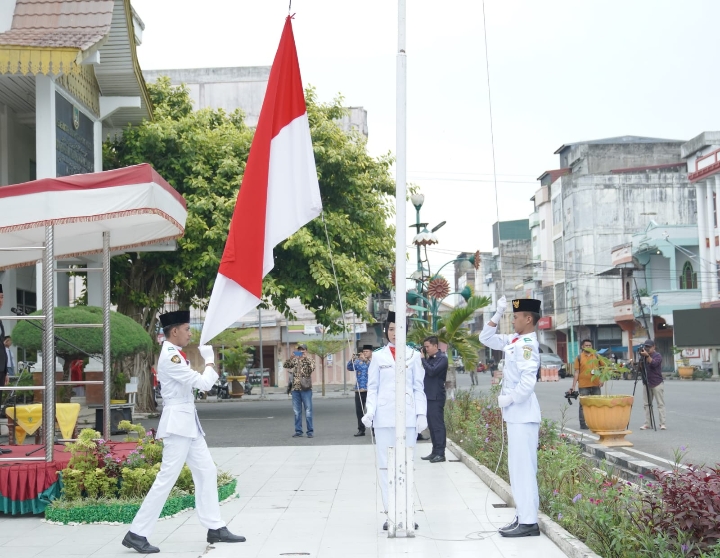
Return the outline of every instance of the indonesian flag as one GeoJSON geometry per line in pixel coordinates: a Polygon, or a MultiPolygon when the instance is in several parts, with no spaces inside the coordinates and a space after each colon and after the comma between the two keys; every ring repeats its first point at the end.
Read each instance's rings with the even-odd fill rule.
{"type": "Polygon", "coordinates": [[[290,16],[288,15],[270,74],[267,89],[235,208],[217,278],[214,285],[201,337],[201,345],[209,341],[260,303],[263,277],[273,268],[273,248],[320,214],[322,207],[303,89],[290,16]]]}

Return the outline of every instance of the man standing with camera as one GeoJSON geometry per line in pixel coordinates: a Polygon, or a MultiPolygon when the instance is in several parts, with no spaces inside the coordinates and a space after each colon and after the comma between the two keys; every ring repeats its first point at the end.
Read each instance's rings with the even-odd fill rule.
{"type": "Polygon", "coordinates": [[[645,424],[639,428],[645,430],[649,429],[651,424],[650,405],[655,401],[657,406],[660,423],[660,430],[666,430],[666,418],[664,400],[664,379],[661,372],[662,366],[662,355],[656,350],[654,341],[648,338],[645,342],[639,353],[644,360],[646,385],[643,391],[643,395],[645,414],[645,424]],[[650,399],[648,402],[648,391],[650,394],[650,399]]]}
{"type": "Polygon", "coordinates": [[[421,458],[432,463],[446,462],[445,454],[446,442],[446,429],[444,421],[444,409],[446,398],[446,391],[445,386],[448,367],[448,356],[439,349],[439,341],[437,336],[428,336],[423,343],[423,357],[421,362],[425,372],[424,390],[427,401],[427,418],[432,444],[432,450],[430,454],[421,458]]]}
{"type": "MultiPolygon", "coordinates": [[[[568,393],[572,393],[575,389],[576,385],[579,386],[579,396],[594,395],[601,395],[601,389],[602,385],[598,377],[595,373],[599,367],[598,359],[593,352],[592,340],[586,339],[581,342],[582,353],[576,359],[574,365],[574,374],[572,386],[568,393]]],[[[579,410],[579,415],[580,429],[588,429],[584,416],[583,406],[578,404],[579,410]]]]}
{"type": "Polygon", "coordinates": [[[362,351],[348,362],[347,367],[347,371],[354,371],[356,375],[355,388],[355,407],[358,424],[358,430],[354,437],[364,436],[366,428],[361,419],[365,413],[367,393],[368,375],[368,371],[372,356],[373,345],[364,345],[362,351]]]}

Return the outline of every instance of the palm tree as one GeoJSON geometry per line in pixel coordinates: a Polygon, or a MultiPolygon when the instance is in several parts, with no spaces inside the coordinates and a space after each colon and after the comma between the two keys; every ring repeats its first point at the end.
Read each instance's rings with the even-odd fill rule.
{"type": "Polygon", "coordinates": [[[459,354],[466,370],[470,370],[477,366],[479,352],[483,346],[476,335],[470,333],[463,325],[476,311],[489,305],[491,301],[490,297],[476,296],[470,296],[465,306],[456,308],[446,317],[438,320],[436,333],[426,326],[414,327],[408,336],[408,340],[420,344],[427,336],[436,335],[441,342],[445,343],[459,354]]]}

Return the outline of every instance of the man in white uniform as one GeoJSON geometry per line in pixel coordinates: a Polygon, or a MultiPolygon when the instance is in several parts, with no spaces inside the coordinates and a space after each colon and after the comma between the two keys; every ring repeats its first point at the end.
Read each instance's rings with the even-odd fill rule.
{"type": "MultiPolygon", "coordinates": [[[[395,312],[390,310],[385,327],[385,333],[390,344],[375,351],[368,370],[368,381],[366,405],[366,413],[361,420],[367,428],[373,427],[376,439],[376,452],[381,491],[385,513],[388,511],[388,448],[395,445],[395,312]]],[[[406,446],[414,448],[417,437],[417,432],[421,432],[427,428],[427,402],[424,390],[424,379],[425,373],[419,353],[408,346],[406,352],[406,384],[405,388],[406,446]]],[[[384,522],[383,529],[388,530],[388,521],[384,522]]]]}
{"type": "Polygon", "coordinates": [[[196,505],[200,524],[208,529],[207,539],[208,543],[227,542],[243,542],[246,538],[230,533],[220,515],[217,486],[217,470],[206,444],[194,403],[193,388],[209,391],[218,378],[214,365],[214,353],[211,346],[205,345],[198,347],[205,362],[204,372],[199,373],[192,370],[186,357],[181,349],[189,344],[191,338],[189,310],[161,314],[160,319],[166,339],[161,350],[158,363],[158,379],[162,386],[163,408],[156,438],[163,439],[163,455],[161,468],[153,484],[122,543],[125,547],[132,548],[141,553],[156,553],[160,550],[148,542],[147,537],[151,534],[171,490],[175,484],[184,464],[188,464],[194,480],[196,505]]]}
{"type": "Polygon", "coordinates": [[[511,487],[516,507],[516,519],[498,531],[505,537],[539,536],[538,516],[539,500],[537,481],[537,453],[539,429],[541,418],[540,407],[534,392],[540,360],[538,343],[535,328],[540,316],[540,301],[532,299],[517,299],[512,301],[515,336],[496,334],[497,326],[508,304],[504,296],[498,300],[496,312],[491,321],[486,324],[479,338],[484,345],[504,352],[504,364],[501,392],[498,398],[498,405],[502,410],[503,418],[507,425],[508,441],[508,463],[511,487]]]}

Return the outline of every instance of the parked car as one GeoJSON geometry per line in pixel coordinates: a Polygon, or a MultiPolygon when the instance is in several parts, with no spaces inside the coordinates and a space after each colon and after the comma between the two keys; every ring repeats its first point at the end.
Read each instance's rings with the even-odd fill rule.
{"type": "Polygon", "coordinates": [[[565,364],[559,356],[555,354],[551,353],[540,353],[540,359],[542,367],[551,366],[559,366],[559,374],[560,378],[565,378],[567,375],[567,369],[565,364]]]}

